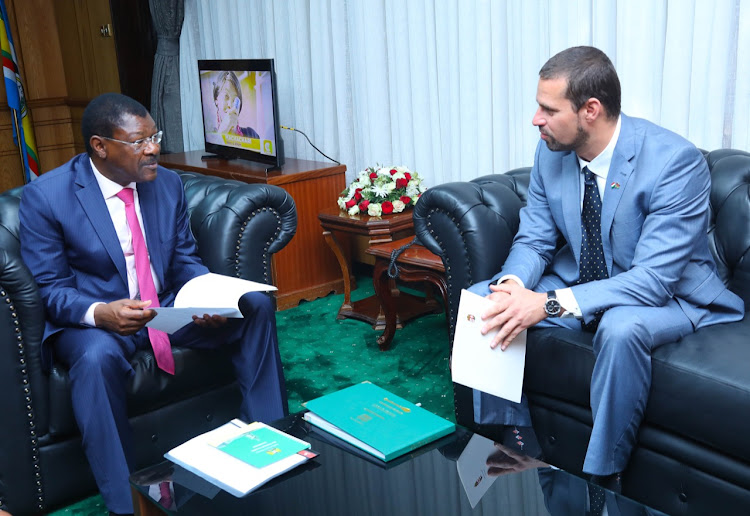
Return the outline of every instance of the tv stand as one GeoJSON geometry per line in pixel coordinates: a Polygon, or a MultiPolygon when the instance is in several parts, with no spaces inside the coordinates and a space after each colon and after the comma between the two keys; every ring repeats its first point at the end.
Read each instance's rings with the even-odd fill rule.
{"type": "Polygon", "coordinates": [[[234,157],[229,157],[221,156],[214,154],[203,154],[200,159],[203,161],[214,160],[224,160],[229,161],[237,159],[239,158],[234,157]]]}
{"type": "Polygon", "coordinates": [[[251,183],[261,183],[279,186],[288,192],[296,204],[299,223],[295,236],[285,248],[272,256],[273,284],[279,289],[276,293],[278,310],[296,306],[301,299],[312,300],[333,292],[344,293],[344,283],[337,259],[321,236],[318,225],[313,223],[324,208],[335,208],[338,194],[346,187],[346,166],[320,162],[287,158],[281,169],[267,170],[268,165],[241,159],[230,161],[219,158],[203,159],[204,150],[161,155],[159,163],[167,168],[189,171],[251,183]]]}
{"type": "Polygon", "coordinates": [[[235,161],[235,160],[248,162],[250,164],[255,167],[259,167],[265,170],[266,174],[282,170],[282,168],[274,165],[269,165],[259,162],[231,156],[224,156],[213,154],[203,154],[200,159],[203,161],[235,161]]]}

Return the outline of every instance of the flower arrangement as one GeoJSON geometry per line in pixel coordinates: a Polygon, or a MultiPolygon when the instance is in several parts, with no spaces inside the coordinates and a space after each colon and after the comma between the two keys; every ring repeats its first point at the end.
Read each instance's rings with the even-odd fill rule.
{"type": "Polygon", "coordinates": [[[410,171],[406,166],[391,167],[371,166],[360,172],[357,178],[340,195],[338,202],[339,207],[352,215],[363,213],[373,216],[402,212],[406,208],[415,204],[426,189],[423,185],[418,173],[410,171]]]}

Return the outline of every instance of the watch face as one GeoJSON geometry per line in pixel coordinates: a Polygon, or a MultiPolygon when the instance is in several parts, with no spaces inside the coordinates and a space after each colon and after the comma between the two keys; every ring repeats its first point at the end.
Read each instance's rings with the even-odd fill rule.
{"type": "Polygon", "coordinates": [[[548,299],[545,303],[545,312],[550,316],[558,316],[561,310],[561,305],[557,299],[548,299]]]}

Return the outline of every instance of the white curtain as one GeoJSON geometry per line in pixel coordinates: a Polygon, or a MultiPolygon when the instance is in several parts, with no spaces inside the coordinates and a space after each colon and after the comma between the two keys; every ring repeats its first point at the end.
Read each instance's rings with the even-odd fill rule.
{"type": "MultiPolygon", "coordinates": [[[[203,149],[197,59],[275,58],[281,123],[304,131],[320,149],[348,166],[349,178],[369,164],[405,165],[423,175],[428,186],[531,165],[539,133],[532,125],[539,68],[552,54],[574,45],[593,45],[605,51],[616,65],[622,84],[624,113],[649,119],[680,134],[705,150],[728,147],[750,150],[750,0],[415,0],[186,0],[180,63],[185,150],[203,149]]],[[[284,131],[286,157],[325,161],[299,134],[284,131]]]]}

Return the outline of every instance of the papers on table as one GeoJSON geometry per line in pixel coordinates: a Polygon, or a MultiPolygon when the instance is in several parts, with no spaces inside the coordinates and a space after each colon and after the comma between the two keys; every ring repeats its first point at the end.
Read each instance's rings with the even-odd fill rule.
{"type": "Polygon", "coordinates": [[[163,456],[168,459],[230,493],[238,497],[244,496],[274,478],[317,455],[308,451],[309,444],[285,433],[258,422],[249,425],[236,419],[218,428],[198,436],[171,450],[163,456]],[[297,441],[306,449],[260,468],[251,465],[221,450],[218,446],[256,429],[268,429],[279,434],[286,439],[297,441]]]}
{"type": "Polygon", "coordinates": [[[504,352],[499,346],[492,350],[490,344],[498,329],[483,336],[480,331],[483,324],[481,316],[491,302],[486,298],[462,289],[453,346],[452,365],[452,378],[454,382],[518,403],[521,399],[526,351],[526,330],[520,333],[504,352]]]}
{"type": "Polygon", "coordinates": [[[175,332],[187,324],[192,323],[192,315],[202,317],[204,314],[238,318],[242,317],[238,304],[240,298],[246,293],[256,291],[270,291],[277,290],[274,286],[242,279],[212,273],[208,273],[188,281],[177,294],[173,307],[165,307],[153,308],[157,313],[156,317],[146,325],[170,334],[175,332]]]}

